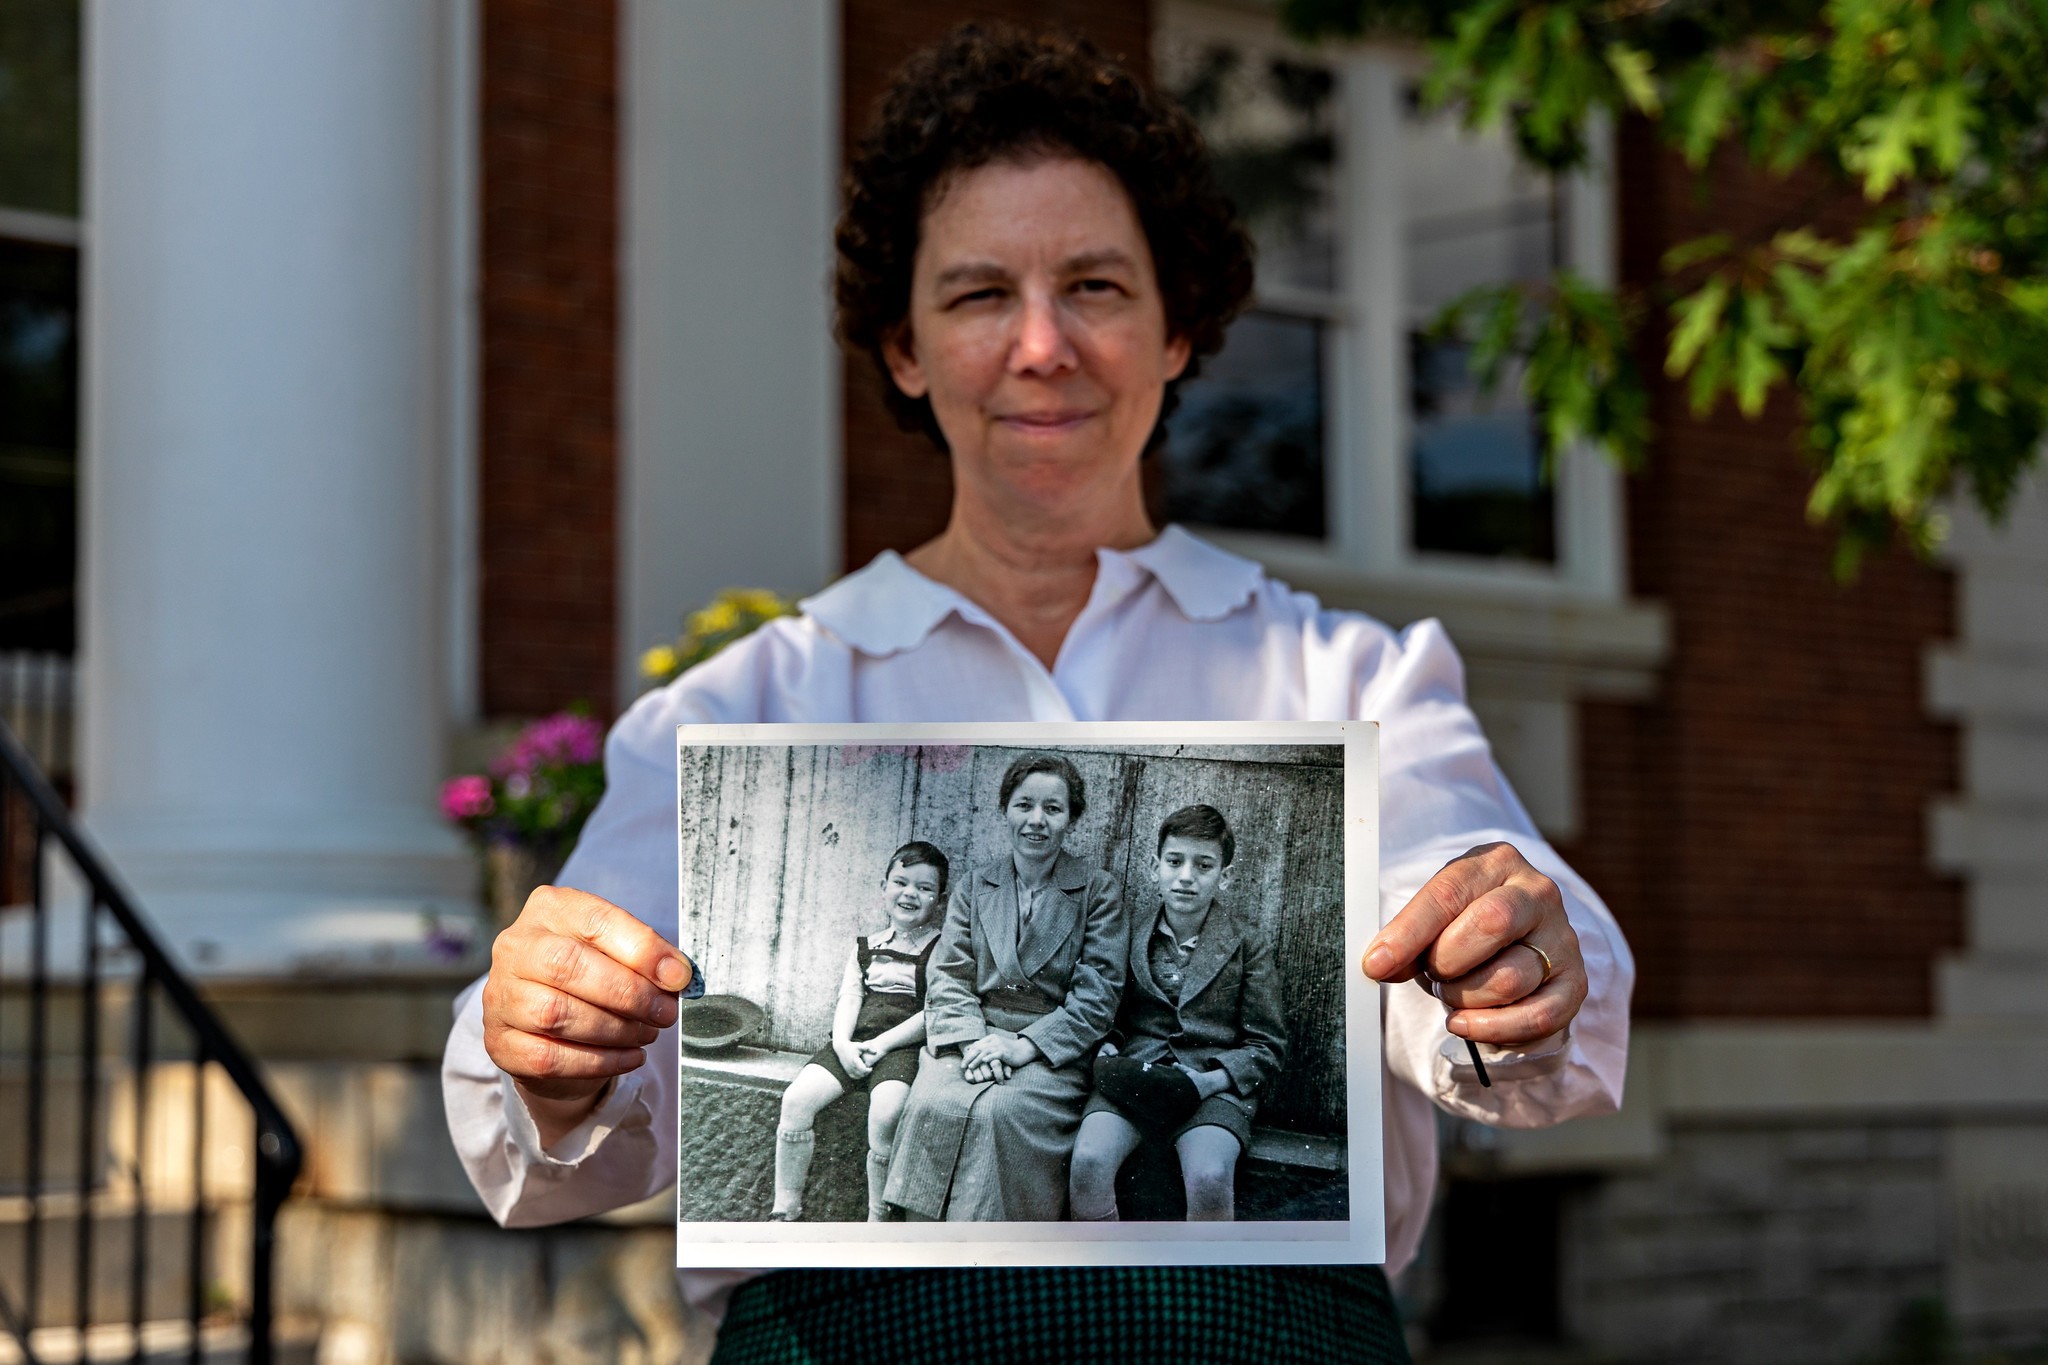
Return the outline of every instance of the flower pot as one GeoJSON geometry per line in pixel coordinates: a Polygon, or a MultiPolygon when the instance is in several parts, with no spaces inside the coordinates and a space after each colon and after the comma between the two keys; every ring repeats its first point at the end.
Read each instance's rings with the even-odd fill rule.
{"type": "Polygon", "coordinates": [[[559,872],[564,858],[558,854],[545,854],[525,846],[507,843],[491,843],[484,851],[485,897],[496,927],[502,929],[516,920],[531,892],[537,887],[552,882],[559,872]]]}

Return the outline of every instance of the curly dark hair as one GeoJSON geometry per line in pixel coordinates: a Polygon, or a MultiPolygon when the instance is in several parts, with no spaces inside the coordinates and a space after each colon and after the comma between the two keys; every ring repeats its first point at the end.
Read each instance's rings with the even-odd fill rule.
{"type": "Polygon", "coordinates": [[[1089,42],[1071,34],[968,24],[908,60],[894,78],[846,170],[836,234],[835,331],[842,345],[873,360],[888,407],[903,429],[926,433],[942,452],[948,448],[927,399],[905,396],[889,377],[882,349],[908,315],[913,267],[923,216],[954,175],[1009,157],[1066,153],[1101,164],[1115,175],[1130,196],[1149,244],[1161,290],[1169,335],[1190,343],[1192,359],[1183,375],[1169,385],[1147,452],[1158,445],[1180,383],[1196,374],[1201,359],[1221,349],[1226,328],[1250,297],[1253,276],[1251,243],[1215,181],[1206,147],[1191,118],[1089,42]]]}

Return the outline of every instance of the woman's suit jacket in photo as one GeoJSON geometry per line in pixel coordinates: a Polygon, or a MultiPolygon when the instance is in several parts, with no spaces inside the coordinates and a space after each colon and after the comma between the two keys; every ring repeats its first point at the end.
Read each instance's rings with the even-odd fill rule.
{"type": "Polygon", "coordinates": [[[935,1053],[973,1041],[996,1027],[1031,1039],[1050,1066],[1064,1066],[1090,1052],[1113,1024],[1125,980],[1127,932],[1117,885],[1109,873],[1092,868],[1070,852],[1062,851],[1050,874],[1051,893],[1044,896],[1021,943],[1018,932],[1016,868],[1009,853],[983,864],[953,889],[940,944],[930,963],[926,998],[927,1048],[935,1053]]]}
{"type": "Polygon", "coordinates": [[[1212,903],[1177,996],[1158,983],[1150,970],[1150,944],[1162,912],[1157,908],[1129,916],[1129,978],[1114,1038],[1122,1054],[1138,1061],[1176,1060],[1195,1070],[1224,1068],[1241,1098],[1256,1101],[1283,1066],[1287,1045],[1279,975],[1268,936],[1247,925],[1225,903],[1212,903]]]}

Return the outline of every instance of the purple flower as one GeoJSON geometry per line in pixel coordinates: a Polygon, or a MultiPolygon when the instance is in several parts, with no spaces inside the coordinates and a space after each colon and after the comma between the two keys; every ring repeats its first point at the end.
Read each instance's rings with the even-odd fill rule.
{"type": "Polygon", "coordinates": [[[459,959],[469,950],[470,940],[466,933],[444,927],[439,917],[430,912],[423,916],[423,945],[430,956],[440,961],[451,962],[459,959]]]}
{"type": "Polygon", "coordinates": [[[443,816],[453,822],[461,822],[490,815],[494,807],[489,779],[479,775],[462,775],[450,779],[443,784],[440,794],[440,806],[443,816]]]}
{"type": "Polygon", "coordinates": [[[563,712],[534,721],[522,731],[506,754],[493,764],[493,771],[502,776],[514,773],[531,773],[539,766],[585,764],[598,762],[602,749],[603,727],[591,718],[563,712]]]}

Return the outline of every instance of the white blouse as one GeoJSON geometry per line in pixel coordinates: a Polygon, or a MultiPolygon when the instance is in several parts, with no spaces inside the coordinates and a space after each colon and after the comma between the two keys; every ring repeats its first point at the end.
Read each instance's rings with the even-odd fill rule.
{"type": "MultiPolygon", "coordinates": [[[[1266,576],[1261,567],[1172,527],[1133,552],[1100,550],[1093,592],[1049,671],[985,610],[888,552],[715,658],[636,702],[614,727],[606,744],[607,792],[558,880],[626,907],[673,941],[677,930],[674,729],[677,723],[1156,720],[1375,720],[1381,723],[1381,918],[1391,917],[1445,863],[1477,844],[1506,840],[1559,885],[1581,945],[1592,991],[1567,1036],[1528,1055],[1486,1049],[1496,1084],[1481,1089],[1444,1023],[1446,1009],[1415,983],[1383,987],[1388,1271],[1412,1259],[1427,1218],[1437,1166],[1434,1106],[1490,1124],[1528,1128],[1617,1109],[1622,1095],[1634,961],[1608,909],[1541,837],[1499,771],[1465,699],[1462,663],[1439,623],[1424,620],[1397,634],[1365,615],[1334,611],[1266,576]]],[[[661,1192],[676,1171],[676,1039],[670,1028],[586,1121],[546,1151],[517,1092],[484,1052],[479,983],[460,996],[443,1066],[445,1106],[456,1148],[490,1212],[506,1227],[551,1224],[620,1207],[661,1192]]],[[[745,1270],[681,1270],[685,1297],[717,1314],[745,1270]]]]}

